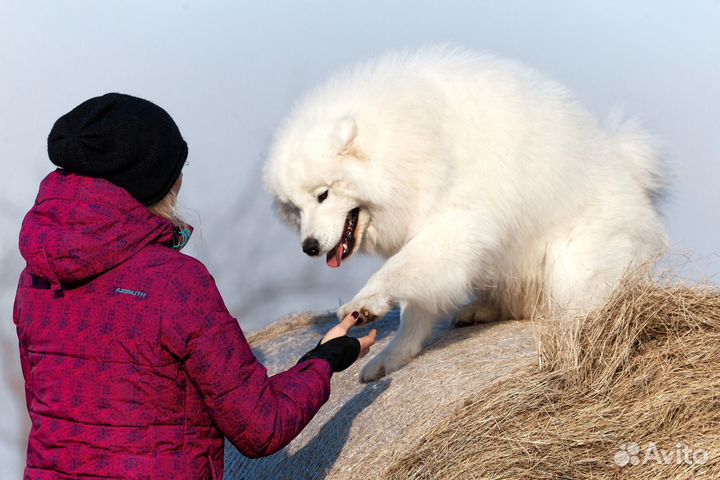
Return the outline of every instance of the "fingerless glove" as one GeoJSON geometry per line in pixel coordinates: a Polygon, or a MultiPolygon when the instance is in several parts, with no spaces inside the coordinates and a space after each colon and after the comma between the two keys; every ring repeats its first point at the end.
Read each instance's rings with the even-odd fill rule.
{"type": "Polygon", "coordinates": [[[300,358],[298,364],[304,361],[317,358],[327,360],[330,364],[333,372],[339,372],[347,368],[357,360],[360,352],[360,341],[356,338],[347,336],[343,336],[329,340],[323,344],[319,343],[315,347],[300,358]]]}

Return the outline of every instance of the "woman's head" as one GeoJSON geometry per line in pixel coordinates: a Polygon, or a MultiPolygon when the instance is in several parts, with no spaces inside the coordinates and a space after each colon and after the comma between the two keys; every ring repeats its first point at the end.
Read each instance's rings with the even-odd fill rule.
{"type": "Polygon", "coordinates": [[[181,172],[187,157],[187,145],[174,121],[166,111],[151,102],[125,94],[110,93],[105,95],[89,99],[58,119],[55,123],[48,137],[48,154],[53,163],[72,173],[105,179],[125,189],[141,203],[155,210],[166,212],[169,205],[174,206],[180,184],[181,172]]]}

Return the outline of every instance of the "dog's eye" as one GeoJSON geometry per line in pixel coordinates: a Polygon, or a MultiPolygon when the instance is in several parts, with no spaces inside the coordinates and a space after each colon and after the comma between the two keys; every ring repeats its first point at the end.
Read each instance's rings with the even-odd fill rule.
{"type": "Polygon", "coordinates": [[[318,203],[322,203],[328,196],[328,190],[327,190],[317,196],[318,203]]]}

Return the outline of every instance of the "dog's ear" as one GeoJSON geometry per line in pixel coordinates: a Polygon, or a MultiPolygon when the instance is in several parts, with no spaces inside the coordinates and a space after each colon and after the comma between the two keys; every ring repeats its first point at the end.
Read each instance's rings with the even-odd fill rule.
{"type": "Polygon", "coordinates": [[[338,152],[339,155],[346,155],[355,157],[359,159],[367,159],[367,155],[363,152],[355,142],[357,135],[357,124],[354,118],[350,116],[345,116],[339,120],[335,128],[334,134],[340,146],[338,152]]]}
{"type": "Polygon", "coordinates": [[[338,121],[336,125],[334,134],[337,139],[340,146],[339,154],[345,150],[350,147],[357,135],[357,126],[354,118],[350,116],[345,116],[338,121]]]}
{"type": "Polygon", "coordinates": [[[348,115],[339,119],[335,125],[335,129],[332,134],[335,137],[336,145],[338,145],[338,153],[341,153],[349,147],[351,146],[357,135],[357,125],[354,118],[348,115]]]}

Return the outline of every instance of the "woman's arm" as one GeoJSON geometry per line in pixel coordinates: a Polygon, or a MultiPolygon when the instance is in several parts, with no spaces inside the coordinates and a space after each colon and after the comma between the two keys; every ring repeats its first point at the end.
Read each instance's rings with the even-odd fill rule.
{"type": "Polygon", "coordinates": [[[286,445],[299,434],[330,396],[331,363],[322,359],[314,359],[303,362],[284,372],[268,378],[266,369],[254,356],[236,320],[229,314],[210,274],[200,262],[186,257],[188,261],[170,278],[165,295],[161,339],[164,348],[180,360],[188,376],[202,394],[206,405],[216,425],[241,453],[252,458],[270,455],[286,445]]]}

